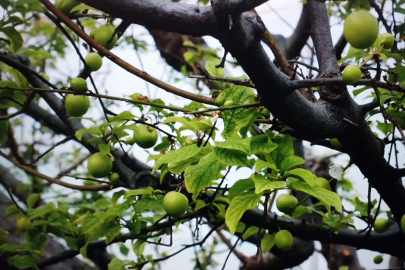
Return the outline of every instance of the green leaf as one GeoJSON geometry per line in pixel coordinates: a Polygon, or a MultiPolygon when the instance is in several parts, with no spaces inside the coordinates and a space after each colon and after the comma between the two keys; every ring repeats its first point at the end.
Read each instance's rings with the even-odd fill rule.
{"type": "Polygon", "coordinates": [[[277,172],[279,171],[276,166],[275,164],[271,164],[271,163],[258,159],[255,164],[256,171],[260,171],[265,168],[269,168],[275,172],[277,172]]]}
{"type": "Polygon", "coordinates": [[[167,117],[162,123],[178,122],[182,123],[184,125],[180,130],[179,128],[180,132],[182,130],[189,129],[193,131],[198,131],[206,132],[208,133],[212,128],[212,123],[210,119],[206,118],[199,120],[199,119],[195,117],[191,119],[186,117],[177,117],[173,116],[171,117],[167,117]]]}
{"type": "Polygon", "coordinates": [[[128,190],[125,192],[124,199],[126,199],[131,196],[146,195],[151,196],[153,192],[153,188],[149,186],[143,189],[140,189],[128,190]]]}
{"type": "Polygon", "coordinates": [[[355,89],[353,91],[353,95],[356,96],[363,92],[364,91],[372,87],[368,86],[365,86],[357,89],[355,89]]]}
{"type": "Polygon", "coordinates": [[[110,145],[108,144],[102,143],[101,142],[98,146],[101,154],[103,155],[107,155],[110,154],[110,145]]]}
{"type": "Polygon", "coordinates": [[[229,189],[228,194],[229,201],[232,201],[233,198],[245,192],[254,188],[255,187],[255,183],[254,182],[251,178],[246,178],[248,179],[243,179],[239,180],[233,184],[233,186],[229,189]]]}
{"type": "Polygon", "coordinates": [[[298,178],[303,180],[309,184],[310,186],[314,186],[315,184],[315,180],[316,176],[310,171],[306,169],[299,168],[288,171],[284,174],[285,176],[298,178]]]}
{"type": "Polygon", "coordinates": [[[136,262],[134,261],[124,260],[126,261],[121,261],[121,260],[117,258],[113,258],[113,259],[108,265],[108,270],[124,270],[128,269],[127,266],[133,266],[130,268],[135,268],[136,264],[136,262]]]}
{"type": "Polygon", "coordinates": [[[399,126],[403,129],[405,129],[405,111],[401,111],[389,110],[388,109],[387,114],[395,119],[399,126]]]}
{"type": "Polygon", "coordinates": [[[288,169],[302,164],[305,163],[305,159],[302,158],[298,156],[290,156],[283,160],[282,164],[281,165],[281,170],[283,171],[288,169]]]}
{"type": "Polygon", "coordinates": [[[27,199],[27,206],[28,208],[32,208],[39,198],[41,194],[33,193],[29,195],[27,199]]]}
{"type": "Polygon", "coordinates": [[[224,169],[224,165],[219,161],[214,153],[210,153],[202,158],[197,165],[189,166],[186,170],[184,175],[186,188],[188,192],[193,193],[193,201],[197,198],[199,192],[203,189],[207,187],[211,184],[213,180],[218,179],[218,176],[221,170],[224,169]]]}
{"type": "Polygon", "coordinates": [[[160,157],[156,162],[152,170],[152,173],[156,171],[162,164],[169,163],[176,163],[180,162],[185,161],[200,153],[200,152],[203,148],[194,144],[192,145],[186,146],[176,150],[173,150],[160,157]]]}
{"type": "Polygon", "coordinates": [[[292,178],[288,178],[287,182],[287,186],[290,188],[295,190],[304,192],[316,198],[320,201],[329,206],[331,206],[335,207],[338,212],[342,212],[342,208],[341,199],[339,195],[334,192],[328,190],[324,188],[314,185],[315,186],[310,186],[307,182],[301,181],[297,179],[292,178]]]}
{"type": "Polygon", "coordinates": [[[0,29],[7,37],[10,42],[10,46],[9,50],[12,52],[16,52],[22,47],[23,41],[23,40],[20,33],[13,27],[4,27],[0,29]]]}
{"type": "Polygon", "coordinates": [[[273,138],[273,142],[279,145],[278,146],[278,147],[268,155],[265,156],[268,162],[273,163],[275,164],[277,168],[281,168],[281,165],[284,160],[288,157],[293,156],[294,152],[293,145],[292,137],[290,135],[286,135],[281,137],[281,136],[273,138]]]}
{"type": "Polygon", "coordinates": [[[224,73],[224,68],[216,68],[216,63],[215,63],[212,61],[206,61],[205,66],[205,68],[210,75],[216,77],[223,77],[224,73]]]}
{"type": "Polygon", "coordinates": [[[191,103],[183,107],[185,109],[190,110],[207,109],[207,108],[204,104],[194,101],[191,102],[191,103]]]}
{"type": "MultiPolygon", "coordinates": [[[[224,129],[221,135],[225,138],[229,138],[235,135],[244,127],[251,122],[252,115],[255,115],[255,108],[238,108],[240,109],[226,110],[222,112],[222,116],[224,123],[224,129]]],[[[223,105],[225,101],[230,100],[234,102],[234,104],[246,104],[253,103],[255,97],[254,93],[252,89],[244,86],[232,86],[223,90],[217,98],[215,102],[219,105],[223,105]]]]}
{"type": "Polygon", "coordinates": [[[249,226],[243,234],[242,237],[243,241],[244,240],[251,236],[252,235],[258,232],[259,230],[259,228],[255,226],[250,226],[250,228],[249,226]]]}
{"type": "Polygon", "coordinates": [[[272,142],[268,136],[264,134],[260,135],[256,135],[251,138],[250,143],[251,152],[254,154],[268,154],[270,153],[278,147],[278,145],[272,142]]]}
{"type": "Polygon", "coordinates": [[[219,148],[223,148],[228,149],[237,150],[241,151],[246,154],[250,154],[251,152],[250,139],[252,138],[242,139],[239,137],[231,137],[233,138],[228,138],[228,139],[222,142],[215,142],[216,147],[219,148]]]}
{"type": "Polygon", "coordinates": [[[251,176],[255,184],[255,193],[257,194],[274,189],[278,189],[283,188],[287,185],[286,184],[284,181],[276,181],[275,178],[273,180],[267,178],[262,175],[258,174],[255,174],[251,176]]]}
{"type": "Polygon", "coordinates": [[[146,245],[146,242],[144,240],[138,239],[133,245],[132,247],[135,254],[139,257],[143,256],[144,249],[146,245]]]}
{"type": "Polygon", "coordinates": [[[256,194],[253,192],[247,192],[233,198],[226,212],[225,218],[226,224],[228,227],[230,232],[234,235],[236,228],[237,224],[244,213],[247,210],[255,208],[260,200],[261,194],[256,194]]]}
{"type": "Polygon", "coordinates": [[[192,157],[186,160],[183,160],[179,162],[174,163],[172,162],[168,163],[168,165],[167,167],[169,171],[175,174],[177,174],[181,173],[188,167],[192,164],[194,164],[198,162],[202,157],[206,155],[212,151],[211,147],[199,147],[201,148],[200,152],[195,155],[192,157]]]}
{"type": "Polygon", "coordinates": [[[218,161],[219,161],[226,166],[235,166],[233,165],[243,166],[248,165],[247,155],[241,151],[237,150],[228,149],[215,147],[213,152],[215,155],[218,161]]]}
{"type": "Polygon", "coordinates": [[[80,140],[81,140],[84,134],[89,133],[89,134],[102,135],[102,132],[98,126],[93,126],[89,128],[86,128],[80,129],[76,131],[75,135],[79,141],[80,140]]]}
{"type": "Polygon", "coordinates": [[[34,259],[30,256],[28,255],[17,255],[7,258],[7,260],[8,264],[17,268],[20,269],[30,268],[39,269],[36,264],[34,259]]]}
{"type": "Polygon", "coordinates": [[[123,122],[127,120],[132,120],[136,117],[130,112],[128,111],[124,111],[119,114],[115,116],[111,117],[109,117],[109,122],[111,123],[115,123],[113,122],[119,123],[123,122]]]}
{"type": "Polygon", "coordinates": [[[386,123],[377,121],[377,128],[381,131],[386,135],[391,132],[392,132],[394,126],[393,123],[386,123]]]}
{"type": "Polygon", "coordinates": [[[13,215],[17,215],[17,214],[21,213],[21,212],[18,207],[14,204],[13,204],[9,206],[6,211],[5,216],[8,217],[13,215]]]}
{"type": "Polygon", "coordinates": [[[263,253],[267,252],[274,246],[275,242],[274,237],[275,239],[275,233],[271,234],[266,233],[262,239],[261,242],[261,249],[263,253]]]}

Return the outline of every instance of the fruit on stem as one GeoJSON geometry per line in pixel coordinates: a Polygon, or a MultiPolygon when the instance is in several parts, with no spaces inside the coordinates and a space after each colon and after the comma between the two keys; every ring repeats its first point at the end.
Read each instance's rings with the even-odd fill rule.
{"type": "Polygon", "coordinates": [[[350,64],[346,66],[343,71],[342,74],[343,81],[347,84],[353,84],[357,82],[361,77],[361,73],[362,74],[360,69],[357,65],[351,64],[350,64]]]}
{"type": "Polygon", "coordinates": [[[83,95],[79,95],[67,94],[65,98],[65,109],[69,116],[78,117],[83,116],[88,110],[90,106],[90,102],[88,97],[83,95]]]}
{"type": "Polygon", "coordinates": [[[100,69],[102,65],[102,60],[101,56],[98,53],[94,52],[90,52],[85,58],[85,62],[87,66],[90,70],[91,71],[96,71],[100,69]]]}
{"type": "Polygon", "coordinates": [[[167,214],[172,217],[175,218],[182,216],[188,208],[188,201],[187,197],[183,194],[178,192],[172,191],[166,194],[163,199],[163,207],[167,214]]]}
{"type": "Polygon", "coordinates": [[[348,43],[352,46],[358,49],[365,49],[373,45],[378,36],[379,30],[378,26],[378,22],[374,16],[365,9],[360,9],[353,12],[345,19],[344,26],[344,36],[348,43]]]}
{"type": "Polygon", "coordinates": [[[88,171],[93,177],[97,178],[101,178],[105,177],[109,175],[112,169],[112,163],[111,159],[108,155],[104,155],[99,152],[96,153],[90,156],[87,163],[87,167],[88,171]]]}
{"type": "Polygon", "coordinates": [[[136,129],[134,131],[134,139],[136,144],[142,148],[149,148],[153,147],[156,143],[158,138],[158,134],[156,130],[156,129],[153,128],[145,125],[138,125],[136,129]]]}
{"type": "Polygon", "coordinates": [[[288,250],[292,245],[293,241],[293,238],[290,232],[286,230],[280,230],[280,231],[276,233],[274,238],[275,244],[278,248],[284,251],[288,250]]]}

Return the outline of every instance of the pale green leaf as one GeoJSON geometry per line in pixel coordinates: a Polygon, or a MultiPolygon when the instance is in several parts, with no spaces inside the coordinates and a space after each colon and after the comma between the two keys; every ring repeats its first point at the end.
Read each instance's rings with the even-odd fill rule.
{"type": "Polygon", "coordinates": [[[263,192],[264,191],[269,191],[273,189],[277,189],[284,188],[286,184],[285,183],[284,181],[278,181],[274,179],[269,179],[259,174],[254,174],[253,173],[252,178],[255,184],[255,193],[258,194],[263,192]]]}
{"type": "Polygon", "coordinates": [[[316,176],[310,171],[306,169],[298,168],[289,171],[285,173],[285,176],[298,178],[303,180],[309,184],[310,186],[314,186],[315,184],[315,180],[316,176]]]}
{"type": "Polygon", "coordinates": [[[260,200],[262,194],[256,194],[253,192],[247,192],[233,198],[226,212],[225,218],[226,224],[228,227],[230,232],[234,235],[236,228],[237,224],[245,211],[250,209],[255,208],[260,200]]]}
{"type": "Polygon", "coordinates": [[[252,137],[250,143],[251,152],[254,154],[268,154],[270,153],[278,147],[278,145],[272,142],[268,136],[264,134],[260,135],[257,135],[252,137]]]}
{"type": "Polygon", "coordinates": [[[216,63],[215,63],[212,61],[207,61],[205,64],[205,68],[210,75],[216,77],[223,77],[224,72],[224,68],[216,68],[216,63]]]}
{"type": "Polygon", "coordinates": [[[277,172],[279,171],[276,166],[275,164],[271,164],[271,163],[258,159],[255,164],[256,171],[260,171],[265,168],[269,168],[275,172],[277,172]]]}
{"type": "Polygon", "coordinates": [[[202,147],[198,147],[198,146],[194,144],[192,145],[186,146],[179,149],[170,151],[164,155],[157,159],[157,160],[152,170],[152,173],[156,171],[161,165],[166,163],[170,163],[174,164],[183,161],[185,161],[200,153],[202,149],[202,147]]]}
{"type": "Polygon", "coordinates": [[[247,155],[241,151],[237,150],[228,149],[215,147],[213,152],[217,158],[219,162],[227,166],[235,166],[233,165],[243,166],[248,165],[247,155]]]}
{"type": "Polygon", "coordinates": [[[245,153],[245,154],[249,154],[251,153],[250,146],[250,140],[251,138],[242,139],[238,137],[231,137],[233,138],[228,138],[228,139],[222,142],[215,142],[216,147],[219,148],[224,148],[228,149],[239,150],[245,153]]]}
{"type": "Polygon", "coordinates": [[[223,168],[224,170],[224,165],[218,160],[215,154],[211,153],[202,158],[197,165],[193,165],[188,167],[185,172],[184,176],[185,180],[185,185],[188,192],[193,193],[193,201],[197,198],[199,192],[203,189],[207,187],[212,184],[212,181],[218,178],[218,175],[223,168]]]}
{"type": "Polygon", "coordinates": [[[250,178],[246,178],[248,179],[242,179],[235,182],[228,192],[228,197],[231,202],[233,198],[245,192],[254,188],[255,186],[253,180],[250,178]]]}
{"type": "Polygon", "coordinates": [[[283,171],[290,168],[300,165],[304,163],[305,163],[305,159],[302,158],[298,156],[291,156],[286,158],[285,158],[281,164],[281,168],[279,168],[283,171]]]}
{"type": "Polygon", "coordinates": [[[297,179],[292,178],[288,178],[287,183],[288,187],[295,190],[304,192],[316,198],[320,201],[329,206],[331,206],[335,207],[338,212],[342,212],[342,208],[341,199],[339,195],[322,187],[314,185],[315,186],[310,186],[308,183],[297,179]]]}
{"type": "Polygon", "coordinates": [[[33,207],[35,203],[36,203],[40,196],[40,195],[36,193],[33,193],[29,195],[27,199],[27,207],[29,208],[33,207]]]}
{"type": "Polygon", "coordinates": [[[262,252],[266,253],[267,252],[274,246],[275,242],[274,237],[275,237],[275,233],[271,234],[266,233],[263,237],[261,241],[261,248],[262,252]]]}

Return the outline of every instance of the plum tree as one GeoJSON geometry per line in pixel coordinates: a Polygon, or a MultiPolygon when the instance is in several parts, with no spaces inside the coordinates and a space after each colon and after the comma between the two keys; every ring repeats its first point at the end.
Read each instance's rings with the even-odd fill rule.
{"type": "Polygon", "coordinates": [[[280,19],[267,11],[266,0],[176,1],[146,0],[133,1],[81,0],[65,10],[63,5],[74,1],[34,0],[1,1],[0,48],[0,216],[0,267],[5,268],[29,269],[62,268],[90,269],[93,264],[99,269],[159,268],[164,261],[184,256],[191,259],[182,261],[181,269],[214,268],[216,261],[225,263],[223,243],[239,258],[242,270],[263,269],[288,269],[298,267],[319,249],[330,269],[362,269],[357,251],[362,248],[370,259],[376,252],[405,261],[405,190],[401,180],[405,175],[403,164],[405,115],[404,34],[402,1],[385,2],[361,0],[348,1],[286,0],[279,3],[292,6],[280,13],[285,21],[297,16],[298,22],[290,37],[272,35],[274,31],[284,32],[280,19]],[[30,220],[24,235],[17,235],[15,216],[30,220]],[[259,252],[248,258],[235,243],[243,241],[259,252]],[[157,245],[167,246],[163,254],[157,245]],[[363,182],[368,188],[355,189],[363,182]],[[323,247],[315,249],[315,240],[323,247]],[[87,90],[86,81],[93,85],[87,90]]]}

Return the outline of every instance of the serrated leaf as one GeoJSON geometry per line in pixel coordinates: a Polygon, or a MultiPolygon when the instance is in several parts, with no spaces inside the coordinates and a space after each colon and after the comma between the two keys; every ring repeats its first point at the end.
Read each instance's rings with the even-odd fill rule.
{"type": "Polygon", "coordinates": [[[271,234],[266,233],[263,237],[261,241],[261,249],[263,253],[267,252],[274,246],[275,242],[274,237],[275,239],[275,233],[271,234]]]}
{"type": "Polygon", "coordinates": [[[315,184],[315,180],[316,176],[310,171],[306,169],[299,168],[288,171],[283,175],[290,177],[295,177],[303,180],[309,184],[310,186],[314,186],[315,184]]]}
{"type": "Polygon", "coordinates": [[[255,183],[254,182],[251,178],[246,178],[248,179],[243,179],[239,180],[233,184],[233,186],[229,189],[228,194],[229,201],[232,201],[233,198],[245,192],[254,188],[255,187],[255,183]]]}
{"type": "Polygon", "coordinates": [[[27,199],[27,206],[28,208],[32,208],[39,198],[41,194],[33,193],[29,195],[27,199]]]}
{"type": "Polygon", "coordinates": [[[278,147],[278,145],[272,142],[268,136],[264,134],[260,135],[256,135],[251,138],[250,143],[251,152],[254,154],[268,154],[270,153],[278,147]]]}
{"type": "Polygon", "coordinates": [[[298,156],[290,156],[283,160],[283,162],[281,164],[281,170],[283,171],[290,168],[300,165],[304,163],[305,163],[305,159],[302,158],[298,156]]]}
{"type": "Polygon", "coordinates": [[[212,76],[217,77],[223,77],[224,73],[224,68],[218,67],[220,68],[216,68],[216,63],[215,63],[212,61],[206,61],[205,66],[206,71],[212,76]]]}
{"type": "Polygon", "coordinates": [[[178,122],[182,123],[184,126],[179,130],[191,129],[189,130],[195,131],[199,130],[203,132],[209,132],[212,128],[212,123],[209,118],[205,118],[200,120],[197,118],[192,118],[192,119],[185,117],[179,117],[174,116],[170,117],[167,117],[162,123],[178,122]]]}
{"type": "Polygon", "coordinates": [[[289,135],[285,135],[287,136],[277,137],[273,138],[273,142],[277,144],[278,146],[277,148],[268,155],[265,155],[266,158],[268,162],[273,163],[275,164],[277,168],[281,168],[281,165],[284,159],[288,157],[293,156],[294,152],[293,143],[292,137],[289,135]]]}
{"type": "Polygon", "coordinates": [[[255,193],[257,194],[261,193],[265,191],[269,191],[273,189],[277,189],[284,188],[286,185],[287,184],[283,181],[278,181],[274,178],[275,179],[269,179],[259,174],[255,174],[250,178],[252,178],[255,184],[255,193]]]}
{"type": "Polygon", "coordinates": [[[222,142],[215,142],[216,147],[219,148],[223,148],[237,150],[244,152],[245,154],[249,154],[251,153],[250,146],[250,139],[252,138],[242,139],[238,137],[232,137],[234,138],[229,138],[226,140],[222,142]]]}
{"type": "Polygon", "coordinates": [[[292,178],[288,178],[287,183],[288,187],[295,190],[304,192],[316,198],[320,201],[329,206],[333,206],[338,212],[342,212],[342,208],[341,199],[339,195],[334,192],[330,191],[326,189],[315,185],[311,186],[306,182],[296,179],[292,178]]]}
{"type": "Polygon", "coordinates": [[[14,255],[14,256],[7,258],[7,260],[8,264],[15,267],[19,269],[24,269],[28,268],[39,269],[36,264],[34,259],[31,256],[27,255],[14,255]]]}
{"type": "Polygon", "coordinates": [[[277,172],[279,171],[276,166],[275,164],[271,164],[271,163],[258,159],[255,164],[256,171],[260,171],[265,168],[269,168],[275,172],[277,172]]]}
{"type": "Polygon", "coordinates": [[[186,146],[176,150],[173,150],[160,157],[156,162],[152,170],[152,173],[156,171],[162,164],[169,163],[176,163],[187,160],[200,153],[200,152],[203,148],[194,144],[192,145],[186,146]]]}
{"type": "Polygon", "coordinates": [[[211,185],[212,181],[218,178],[218,175],[223,168],[224,170],[224,165],[218,160],[215,154],[211,153],[202,158],[197,165],[192,165],[187,168],[184,175],[186,188],[189,193],[193,193],[193,201],[197,198],[199,192],[203,189],[211,185]]]}
{"type": "Polygon", "coordinates": [[[213,152],[217,158],[217,160],[226,166],[235,166],[233,165],[243,166],[248,165],[247,155],[243,152],[242,151],[215,147],[213,152]]]}
{"type": "Polygon", "coordinates": [[[247,210],[255,208],[260,200],[262,194],[256,194],[253,192],[247,192],[233,198],[226,212],[225,219],[226,224],[228,227],[230,232],[234,235],[236,228],[237,224],[244,213],[247,210]]]}

